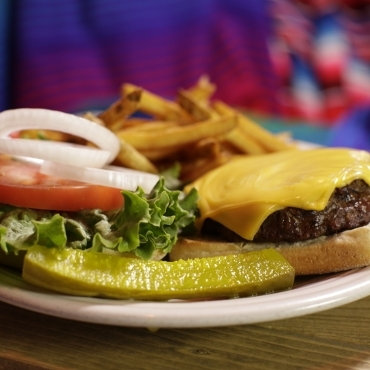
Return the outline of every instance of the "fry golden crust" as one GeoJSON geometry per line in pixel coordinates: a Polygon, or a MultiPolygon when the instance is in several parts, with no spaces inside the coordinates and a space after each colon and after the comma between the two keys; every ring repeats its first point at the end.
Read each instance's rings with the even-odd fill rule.
{"type": "Polygon", "coordinates": [[[251,242],[239,243],[225,242],[197,239],[180,239],[171,252],[170,257],[171,260],[183,259],[240,253],[258,249],[269,248],[274,247],[289,261],[294,268],[297,275],[302,275],[321,274],[347,270],[370,265],[370,223],[368,225],[326,237],[322,237],[308,241],[289,244],[255,243],[251,242]]]}

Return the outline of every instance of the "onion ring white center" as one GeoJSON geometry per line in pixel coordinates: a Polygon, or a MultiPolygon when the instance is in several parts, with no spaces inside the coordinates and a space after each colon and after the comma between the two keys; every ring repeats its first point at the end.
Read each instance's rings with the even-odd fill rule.
{"type": "Polygon", "coordinates": [[[0,113],[0,151],[9,154],[27,156],[55,161],[55,162],[71,164],[82,166],[101,167],[114,160],[120,149],[120,141],[114,133],[102,126],[96,123],[74,115],[62,112],[44,109],[32,108],[21,108],[19,109],[8,110],[0,113]],[[43,129],[63,132],[76,136],[81,137],[96,145],[99,148],[91,148],[86,146],[61,142],[38,140],[9,138],[9,134],[13,132],[26,129],[43,129]]]}
{"type": "Polygon", "coordinates": [[[82,167],[48,161],[43,161],[40,171],[45,174],[55,176],[66,178],[73,180],[123,189],[133,191],[139,186],[143,189],[145,193],[150,193],[154,186],[159,181],[159,176],[135,170],[113,166],[108,166],[104,168],[98,168],[82,167]]]}

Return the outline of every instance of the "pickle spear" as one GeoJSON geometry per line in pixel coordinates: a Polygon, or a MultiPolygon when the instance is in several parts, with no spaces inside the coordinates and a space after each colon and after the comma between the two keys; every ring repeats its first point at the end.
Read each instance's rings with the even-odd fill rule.
{"type": "Polygon", "coordinates": [[[125,299],[154,300],[237,297],[269,293],[291,288],[294,281],[294,269],[276,250],[269,249],[242,254],[183,260],[173,262],[145,260],[73,249],[63,249],[35,246],[28,250],[24,260],[23,271],[23,278],[31,284],[62,293],[84,296],[95,296],[125,299]]]}

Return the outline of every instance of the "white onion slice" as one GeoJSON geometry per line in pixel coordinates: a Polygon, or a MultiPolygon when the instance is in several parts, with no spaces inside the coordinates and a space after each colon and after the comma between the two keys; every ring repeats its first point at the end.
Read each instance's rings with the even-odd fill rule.
{"type": "Polygon", "coordinates": [[[52,141],[21,139],[0,138],[0,150],[1,152],[16,156],[26,156],[74,165],[78,163],[79,166],[102,167],[110,161],[110,152],[104,150],[91,148],[86,146],[72,144],[52,141]]]}
{"type": "Polygon", "coordinates": [[[0,151],[16,155],[24,155],[56,161],[62,163],[78,164],[82,166],[99,167],[114,160],[120,149],[120,141],[114,133],[102,126],[96,123],[74,115],[62,112],[44,109],[32,108],[21,108],[19,109],[8,110],[0,113],[0,138],[3,138],[0,143],[0,151]],[[91,148],[81,145],[72,145],[68,143],[50,141],[22,139],[12,139],[8,138],[10,133],[25,129],[43,129],[63,132],[83,138],[90,142],[94,143],[99,149],[91,148]],[[10,144],[10,142],[19,142],[19,144],[10,144]],[[28,147],[22,149],[23,145],[28,147]],[[56,153],[51,154],[52,150],[56,153]],[[97,164],[95,161],[99,158],[97,164]]]}
{"type": "Polygon", "coordinates": [[[104,168],[97,168],[83,167],[57,163],[49,161],[43,161],[40,171],[45,174],[69,179],[79,181],[133,191],[139,186],[143,189],[145,193],[149,193],[153,188],[159,179],[158,175],[148,173],[126,168],[113,166],[108,166],[104,168]]]}

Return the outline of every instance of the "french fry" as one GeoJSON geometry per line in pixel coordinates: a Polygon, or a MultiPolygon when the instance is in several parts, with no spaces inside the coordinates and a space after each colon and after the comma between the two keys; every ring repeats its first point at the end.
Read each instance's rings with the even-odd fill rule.
{"type": "Polygon", "coordinates": [[[196,84],[193,86],[187,89],[186,91],[192,98],[205,103],[209,103],[210,99],[214,93],[216,89],[216,85],[211,83],[208,75],[202,75],[198,80],[196,84]]]}
{"type": "Polygon", "coordinates": [[[235,109],[220,101],[210,101],[217,87],[209,81],[208,76],[204,75],[199,78],[195,85],[188,88],[179,90],[175,101],[169,100],[133,84],[126,83],[122,85],[120,98],[99,115],[87,112],[84,117],[112,129],[118,137],[121,143],[121,149],[115,163],[130,168],[147,172],[156,173],[171,166],[177,161],[181,167],[181,179],[186,182],[193,180],[212,169],[223,164],[235,155],[255,155],[288,149],[294,147],[289,141],[289,137],[284,134],[273,134],[263,128],[235,109]],[[135,115],[136,111],[144,113],[145,117],[135,115]]]}
{"type": "Polygon", "coordinates": [[[201,121],[205,120],[220,117],[214,110],[209,107],[207,102],[198,99],[193,95],[185,90],[180,90],[177,97],[177,101],[182,108],[196,121],[201,121]]]}
{"type": "Polygon", "coordinates": [[[212,157],[206,157],[202,158],[202,157],[191,160],[186,161],[181,164],[182,167],[180,179],[186,183],[193,181],[207,172],[226,163],[230,159],[230,155],[221,152],[220,154],[212,157]]]}
{"type": "Polygon", "coordinates": [[[256,155],[265,153],[265,149],[256,141],[252,138],[248,136],[240,126],[238,126],[233,130],[228,133],[225,137],[226,142],[227,141],[243,153],[247,154],[256,155]]]}
{"type": "Polygon", "coordinates": [[[19,132],[19,138],[30,139],[48,140],[61,141],[68,141],[70,137],[70,135],[61,132],[48,130],[36,129],[32,129],[28,130],[23,130],[19,132]]]}
{"type": "Polygon", "coordinates": [[[137,88],[130,91],[131,92],[124,93],[122,97],[111,105],[111,106],[99,115],[99,117],[105,124],[109,128],[113,131],[116,131],[122,127],[127,118],[137,111],[140,103],[142,92],[141,88],[137,88]]]}
{"type": "Polygon", "coordinates": [[[171,128],[179,126],[178,122],[172,121],[165,121],[145,120],[147,121],[138,122],[134,125],[125,125],[125,127],[124,131],[126,132],[133,131],[141,132],[148,131],[146,132],[152,131],[156,131],[159,133],[163,130],[171,129],[171,128]]]}
{"type": "Polygon", "coordinates": [[[116,159],[116,162],[121,165],[130,168],[146,172],[153,173],[158,173],[158,170],[154,164],[146,157],[138,151],[131,145],[124,140],[125,139],[120,138],[120,151],[116,159]]]}
{"type": "Polygon", "coordinates": [[[91,112],[87,112],[83,114],[83,118],[84,118],[91,121],[99,124],[100,125],[105,126],[105,124],[103,120],[98,117],[98,116],[91,112]]]}
{"type": "Polygon", "coordinates": [[[183,152],[180,159],[189,160],[196,158],[212,158],[220,155],[221,151],[221,142],[219,138],[213,137],[207,137],[189,146],[183,148],[183,152]]]}
{"type": "Polygon", "coordinates": [[[115,131],[118,131],[122,129],[126,129],[137,128],[148,123],[152,122],[152,120],[151,119],[138,117],[133,117],[131,116],[125,120],[120,128],[115,131]]]}
{"type": "Polygon", "coordinates": [[[157,131],[153,131],[121,130],[117,132],[118,137],[123,139],[139,150],[142,149],[150,149],[161,148],[171,146],[180,146],[189,144],[210,136],[214,136],[223,135],[235,128],[237,123],[235,116],[226,116],[216,120],[212,119],[188,125],[179,125],[169,129],[161,131],[159,136],[157,131]]]}
{"type": "MultiPolygon", "coordinates": [[[[151,115],[158,119],[182,121],[189,120],[189,118],[179,105],[174,102],[170,101],[152,93],[142,88],[141,98],[138,107],[139,110],[143,112],[151,115]]],[[[122,92],[124,96],[140,88],[133,84],[125,83],[122,87],[122,92]]]]}
{"type": "Polygon", "coordinates": [[[144,155],[145,157],[154,162],[161,161],[170,158],[174,160],[176,155],[182,148],[183,147],[175,146],[170,146],[168,147],[149,149],[142,149],[141,148],[140,153],[144,155]]]}
{"type": "Polygon", "coordinates": [[[282,139],[266,130],[248,118],[244,115],[238,112],[226,104],[220,101],[216,101],[213,105],[214,109],[222,115],[236,114],[238,118],[239,125],[246,135],[257,142],[261,147],[265,148],[266,152],[271,152],[289,149],[293,147],[287,143],[282,139]]]}

